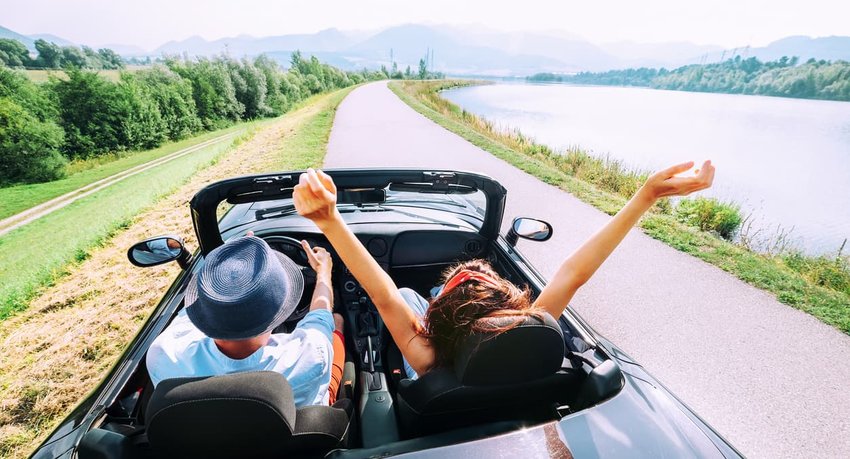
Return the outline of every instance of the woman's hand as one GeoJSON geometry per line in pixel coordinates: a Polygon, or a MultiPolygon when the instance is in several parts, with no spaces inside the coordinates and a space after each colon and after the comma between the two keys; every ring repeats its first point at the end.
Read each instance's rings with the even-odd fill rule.
{"type": "Polygon", "coordinates": [[[639,193],[649,198],[654,201],[662,197],[671,196],[684,196],[711,186],[714,177],[715,169],[710,161],[705,161],[701,168],[696,171],[696,175],[689,177],[680,177],[675,175],[687,171],[693,167],[693,161],[685,163],[679,164],[658,172],[648,178],[639,193]]]}
{"type": "Polygon", "coordinates": [[[311,247],[307,241],[303,240],[302,239],[301,244],[307,255],[309,264],[317,274],[319,276],[326,276],[330,278],[332,271],[333,262],[330,253],[322,247],[311,247]]]}
{"type": "Polygon", "coordinates": [[[336,214],[336,197],[337,189],[330,176],[321,171],[310,169],[301,174],[298,185],[294,186],[293,201],[299,214],[311,220],[319,226],[335,218],[336,214]]]}

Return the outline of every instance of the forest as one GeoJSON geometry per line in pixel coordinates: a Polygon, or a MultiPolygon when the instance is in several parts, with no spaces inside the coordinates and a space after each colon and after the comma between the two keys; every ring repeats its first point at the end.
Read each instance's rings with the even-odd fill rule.
{"type": "MultiPolygon", "coordinates": [[[[52,54],[44,55],[45,48],[35,44],[41,53],[26,65],[41,62],[49,69],[60,63],[65,71],[43,83],[33,83],[24,72],[0,65],[0,186],[56,180],[64,176],[68,162],[120,151],[152,149],[168,141],[182,139],[201,132],[218,129],[238,121],[278,116],[286,112],[295,104],[312,95],[367,81],[390,78],[427,78],[430,73],[420,65],[419,72],[386,69],[346,72],[294,51],[288,71],[266,56],[238,60],[227,56],[208,58],[164,57],[159,64],[131,71],[122,71],[118,81],[111,81],[91,68],[105,68],[104,64],[69,62],[52,54]]],[[[124,66],[119,56],[116,65],[124,66]]],[[[111,56],[113,51],[101,53],[111,56]]]]}
{"type": "Polygon", "coordinates": [[[648,68],[617,70],[596,73],[584,72],[572,75],[541,73],[528,77],[529,82],[563,82],[576,84],[634,86],[673,90],[774,96],[798,98],[850,101],[850,63],[843,61],[828,61],[811,59],[801,64],[796,57],[783,57],[775,61],[763,62],[754,57],[746,58],[737,57],[718,63],[701,65],[697,64],[684,66],[673,70],[648,68]]]}

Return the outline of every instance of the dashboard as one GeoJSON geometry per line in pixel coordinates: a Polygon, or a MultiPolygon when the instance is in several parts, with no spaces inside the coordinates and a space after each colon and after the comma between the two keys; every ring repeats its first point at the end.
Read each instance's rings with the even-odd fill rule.
{"type": "MultiPolygon", "coordinates": [[[[325,237],[318,232],[265,232],[258,234],[275,250],[284,254],[301,266],[305,281],[305,291],[297,308],[278,331],[290,331],[309,311],[315,276],[300,242],[305,239],[312,247],[323,247],[331,254],[334,261],[333,279],[335,311],[343,314],[346,325],[346,335],[350,337],[359,358],[361,366],[380,365],[380,356],[387,338],[383,323],[375,307],[364,290],[341,260],[325,237]]],[[[387,231],[357,232],[356,236],[382,268],[393,276],[399,286],[411,286],[411,282],[432,282],[445,266],[455,262],[485,256],[488,248],[486,240],[475,231],[450,229],[411,230],[394,233],[387,231]]]]}

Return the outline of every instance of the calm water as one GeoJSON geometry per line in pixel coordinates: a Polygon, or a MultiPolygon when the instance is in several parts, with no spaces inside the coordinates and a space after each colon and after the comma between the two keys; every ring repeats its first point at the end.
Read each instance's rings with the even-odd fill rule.
{"type": "Polygon", "coordinates": [[[761,229],[760,236],[773,236],[780,229],[790,230],[794,243],[808,252],[835,254],[844,239],[850,237],[850,103],[733,95],[695,93],[628,88],[558,85],[497,84],[451,90],[443,94],[451,101],[504,127],[515,128],[554,148],[581,146],[598,154],[620,159],[630,166],[653,170],[683,161],[711,159],[717,168],[715,184],[706,194],[740,203],[745,213],[751,214],[755,229],[761,229]]]}

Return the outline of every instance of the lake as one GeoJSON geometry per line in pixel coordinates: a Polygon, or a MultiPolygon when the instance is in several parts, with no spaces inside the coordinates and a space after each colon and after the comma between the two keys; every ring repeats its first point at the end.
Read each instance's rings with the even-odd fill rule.
{"type": "Polygon", "coordinates": [[[794,245],[811,254],[836,254],[843,241],[850,236],[850,103],[752,96],[699,93],[632,88],[551,84],[500,84],[454,89],[443,93],[444,97],[504,128],[517,128],[539,142],[558,149],[579,145],[597,155],[608,155],[636,168],[654,170],[683,161],[711,159],[717,168],[714,186],[703,194],[739,203],[752,222],[750,234],[758,230],[758,238],[769,239],[789,230],[794,245]]]}

